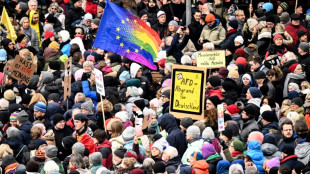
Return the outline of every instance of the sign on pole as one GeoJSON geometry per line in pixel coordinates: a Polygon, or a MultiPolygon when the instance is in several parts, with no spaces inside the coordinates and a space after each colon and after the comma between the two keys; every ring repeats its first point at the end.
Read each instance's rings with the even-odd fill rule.
{"type": "Polygon", "coordinates": [[[64,100],[67,100],[71,95],[71,81],[72,65],[72,58],[70,58],[65,61],[65,69],[64,84],[64,100]]]}
{"type": "Polygon", "coordinates": [[[172,65],[172,83],[170,101],[170,111],[174,116],[178,118],[189,117],[196,120],[200,120],[204,118],[204,105],[205,95],[206,73],[207,68],[202,68],[190,66],[180,65],[172,65]]]}
{"type": "Polygon", "coordinates": [[[94,69],[95,74],[96,88],[97,92],[102,95],[105,96],[105,91],[104,86],[103,75],[101,71],[97,69],[94,69]]]}
{"type": "Polygon", "coordinates": [[[222,67],[226,67],[225,64],[226,64],[225,55],[225,51],[223,50],[219,50],[215,51],[203,51],[197,52],[197,67],[204,67],[210,69],[218,68],[222,67]]]}
{"type": "Polygon", "coordinates": [[[223,104],[218,104],[220,105],[217,105],[218,120],[218,131],[224,131],[225,129],[224,121],[224,117],[223,104]]]}
{"type": "Polygon", "coordinates": [[[10,70],[9,75],[15,79],[19,82],[21,82],[25,84],[26,85],[28,85],[36,69],[37,65],[26,59],[21,57],[22,56],[17,55],[14,59],[14,61],[10,70]]]}

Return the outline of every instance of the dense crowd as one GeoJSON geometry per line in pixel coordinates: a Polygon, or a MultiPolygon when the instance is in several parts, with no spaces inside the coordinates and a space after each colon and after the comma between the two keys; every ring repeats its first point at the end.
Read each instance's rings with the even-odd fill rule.
{"type": "Polygon", "coordinates": [[[5,7],[17,36],[16,40],[12,40],[11,30],[3,26],[0,32],[1,41],[0,58],[0,81],[1,87],[0,98],[0,155],[1,173],[6,174],[107,174],[112,173],[127,174],[245,174],[306,174],[310,173],[310,83],[310,64],[309,43],[310,9],[307,10],[308,2],[303,0],[293,1],[250,2],[246,0],[235,0],[193,1],[191,5],[191,23],[186,25],[186,9],[184,0],[144,0],[140,2],[132,0],[116,0],[112,2],[138,16],[157,32],[162,42],[158,55],[154,63],[158,68],[155,72],[127,58],[92,46],[107,4],[103,1],[79,0],[19,0],[0,1],[0,13],[5,7]],[[194,120],[190,117],[178,118],[171,114],[169,105],[172,98],[172,64],[197,66],[197,51],[212,51],[225,50],[225,66],[217,69],[208,69],[206,89],[204,105],[205,113],[203,120],[194,120]],[[14,61],[20,56],[37,66],[29,84],[11,74],[15,66],[14,61]],[[101,97],[96,89],[95,68],[103,73],[105,95],[101,97]],[[225,127],[224,131],[219,131],[217,106],[223,104],[225,127]],[[65,75],[65,61],[72,59],[71,73],[71,78],[65,75]],[[64,89],[66,85],[71,86],[70,90],[64,89]]]}

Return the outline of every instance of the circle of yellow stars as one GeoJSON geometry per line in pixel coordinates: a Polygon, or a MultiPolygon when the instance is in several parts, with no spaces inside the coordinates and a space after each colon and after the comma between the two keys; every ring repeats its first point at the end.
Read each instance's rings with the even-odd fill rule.
{"type": "MultiPolygon", "coordinates": [[[[124,43],[122,41],[120,44],[121,47],[124,47],[124,43]]],[[[116,29],[117,32],[120,32],[121,29],[118,27],[116,29]]],[[[117,34],[116,39],[119,40],[120,38],[119,34],[118,36],[117,34]]],[[[140,51],[137,49],[135,49],[135,53],[138,53],[140,51]]],[[[121,20],[121,23],[124,24],[125,24],[125,20],[121,20]]],[[[125,50],[127,51],[125,52],[130,53],[130,50],[128,49],[125,50]]],[[[131,20],[127,17],[126,20],[128,22],[131,20]]],[[[134,23],[137,23],[137,20],[133,20],[134,23]]],[[[140,49],[141,50],[144,48],[141,46],[140,49]]],[[[144,27],[140,26],[141,29],[144,27]]]]}

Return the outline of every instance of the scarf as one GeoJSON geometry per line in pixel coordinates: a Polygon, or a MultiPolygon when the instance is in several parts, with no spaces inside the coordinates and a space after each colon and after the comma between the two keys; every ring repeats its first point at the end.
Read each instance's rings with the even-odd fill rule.
{"type": "Polygon", "coordinates": [[[27,42],[26,44],[17,43],[21,48],[25,48],[27,46],[27,42]]]}
{"type": "Polygon", "coordinates": [[[77,34],[75,35],[74,36],[74,37],[78,37],[82,39],[83,40],[84,35],[77,34]]]}
{"type": "Polygon", "coordinates": [[[81,130],[82,131],[76,130],[76,132],[78,135],[79,136],[80,136],[86,132],[87,128],[87,126],[83,126],[85,127],[81,130]]]}
{"type": "Polygon", "coordinates": [[[233,30],[228,31],[226,35],[227,36],[228,36],[233,33],[237,31],[236,29],[231,29],[233,30]]]}
{"type": "Polygon", "coordinates": [[[31,32],[31,28],[29,25],[28,29],[22,28],[24,29],[24,33],[27,37],[29,40],[27,41],[30,41],[32,37],[31,32]]]}
{"type": "Polygon", "coordinates": [[[154,122],[156,123],[151,123],[150,126],[151,127],[155,129],[156,130],[156,134],[159,134],[160,132],[159,126],[158,125],[158,121],[154,122]]]}
{"type": "Polygon", "coordinates": [[[299,80],[305,79],[306,77],[305,73],[289,73],[286,78],[284,84],[283,97],[287,97],[288,95],[288,87],[289,81],[291,78],[299,80]]]}
{"type": "Polygon", "coordinates": [[[19,163],[16,162],[16,163],[11,164],[6,167],[5,170],[5,174],[8,174],[13,173],[11,174],[15,173],[16,169],[19,164],[19,163]]]}
{"type": "Polygon", "coordinates": [[[231,153],[232,157],[234,157],[240,154],[241,154],[243,153],[239,151],[235,151],[231,153]]]}

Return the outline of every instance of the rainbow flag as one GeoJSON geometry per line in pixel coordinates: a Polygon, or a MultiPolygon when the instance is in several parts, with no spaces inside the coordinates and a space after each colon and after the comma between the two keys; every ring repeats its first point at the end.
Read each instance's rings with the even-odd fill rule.
{"type": "Polygon", "coordinates": [[[136,62],[146,66],[152,70],[156,70],[157,68],[153,63],[157,56],[161,42],[161,41],[157,33],[152,29],[143,21],[139,18],[135,16],[130,12],[107,0],[107,4],[102,17],[95,41],[94,42],[94,47],[98,48],[115,53],[128,58],[136,62]]]}

